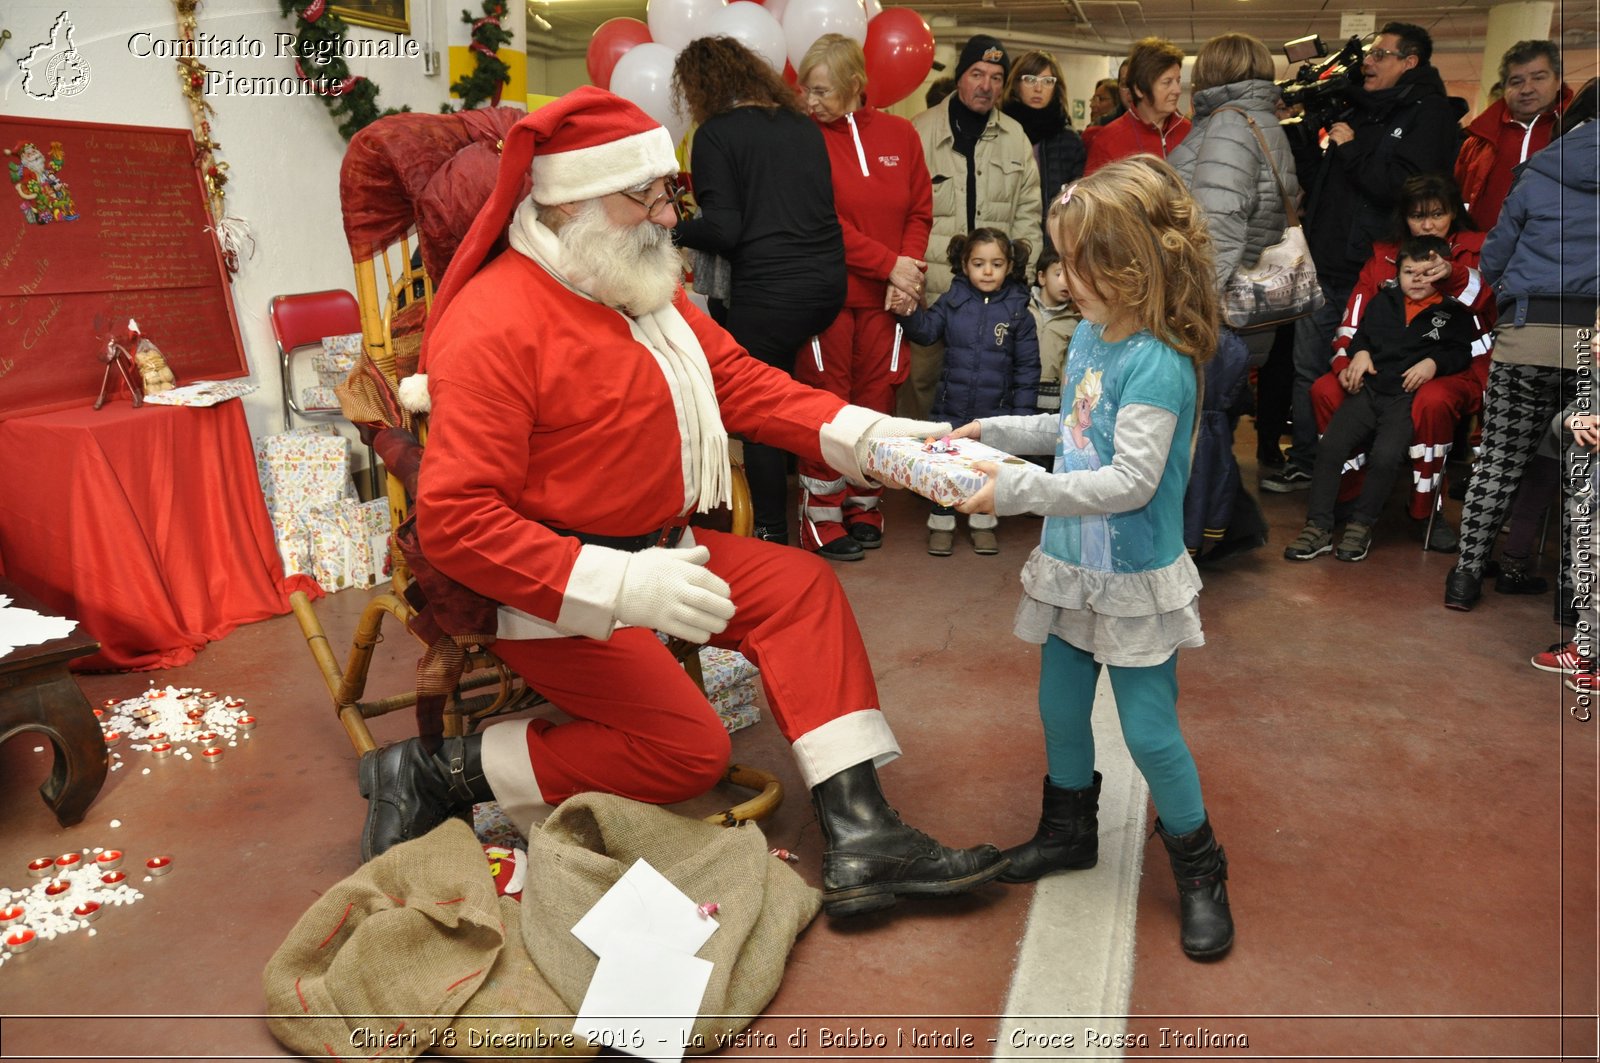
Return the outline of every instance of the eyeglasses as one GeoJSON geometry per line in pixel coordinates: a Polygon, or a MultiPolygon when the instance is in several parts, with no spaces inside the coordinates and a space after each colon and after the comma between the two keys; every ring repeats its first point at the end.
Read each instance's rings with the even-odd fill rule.
{"type": "Polygon", "coordinates": [[[1366,55],[1376,61],[1381,61],[1389,57],[1402,58],[1416,53],[1410,53],[1399,50],[1391,50],[1375,47],[1367,49],[1366,55]]]}
{"type": "Polygon", "coordinates": [[[627,191],[618,192],[624,197],[644,208],[646,212],[646,218],[652,220],[668,205],[676,202],[679,191],[677,183],[673,178],[666,178],[663,191],[651,199],[646,199],[643,195],[627,191]]]}
{"type": "Polygon", "coordinates": [[[832,88],[813,87],[809,87],[804,90],[805,95],[812,100],[821,100],[836,95],[836,90],[832,88]]]}
{"type": "Polygon", "coordinates": [[[1415,221],[1440,220],[1451,216],[1451,211],[1441,208],[1430,211],[1422,211],[1412,212],[1407,215],[1409,219],[1415,221]]]}
{"type": "Polygon", "coordinates": [[[1056,77],[1048,75],[1025,74],[1020,76],[1021,84],[1031,87],[1037,86],[1047,88],[1053,87],[1059,82],[1056,77]]]}

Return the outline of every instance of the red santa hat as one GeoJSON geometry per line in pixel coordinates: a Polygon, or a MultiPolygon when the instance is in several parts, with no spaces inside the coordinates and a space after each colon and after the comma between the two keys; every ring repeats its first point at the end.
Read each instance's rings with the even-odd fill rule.
{"type": "Polygon", "coordinates": [[[597,87],[583,86],[543,106],[517,122],[504,137],[495,187],[457,250],[433,299],[417,373],[402,383],[400,397],[406,407],[424,413],[428,408],[425,372],[429,338],[455,296],[476,272],[498,239],[506,232],[531,168],[533,200],[546,205],[577,202],[633,188],[679,169],[673,141],[667,131],[634,103],[597,87]]]}

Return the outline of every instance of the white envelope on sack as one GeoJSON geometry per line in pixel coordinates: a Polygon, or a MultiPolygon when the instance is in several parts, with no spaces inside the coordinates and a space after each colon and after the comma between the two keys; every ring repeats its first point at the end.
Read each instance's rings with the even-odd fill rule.
{"type": "Polygon", "coordinates": [[[605,958],[613,942],[623,947],[641,939],[649,940],[671,951],[692,957],[719,926],[714,918],[700,915],[699,900],[691,899],[644,860],[640,858],[572,929],[572,933],[598,956],[605,958]]]}

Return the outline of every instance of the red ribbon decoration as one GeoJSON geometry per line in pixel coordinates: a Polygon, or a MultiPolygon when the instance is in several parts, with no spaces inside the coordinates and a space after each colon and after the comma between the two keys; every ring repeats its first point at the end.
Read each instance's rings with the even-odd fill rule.
{"type": "Polygon", "coordinates": [[[307,22],[314,23],[319,20],[326,11],[327,5],[326,0],[313,0],[313,2],[307,6],[302,16],[307,22]]]}

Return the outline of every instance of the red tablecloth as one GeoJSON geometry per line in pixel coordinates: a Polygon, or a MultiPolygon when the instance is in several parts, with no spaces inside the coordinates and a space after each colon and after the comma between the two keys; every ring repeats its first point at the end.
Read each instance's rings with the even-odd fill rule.
{"type": "Polygon", "coordinates": [[[102,644],[101,652],[74,663],[85,670],[141,670],[179,666],[193,659],[200,648],[242,624],[288,612],[283,572],[256,471],[252,445],[241,403],[233,399],[209,408],[147,406],[134,411],[124,399],[99,411],[83,408],[0,421],[0,571],[52,608],[78,619],[82,629],[102,644]]]}

